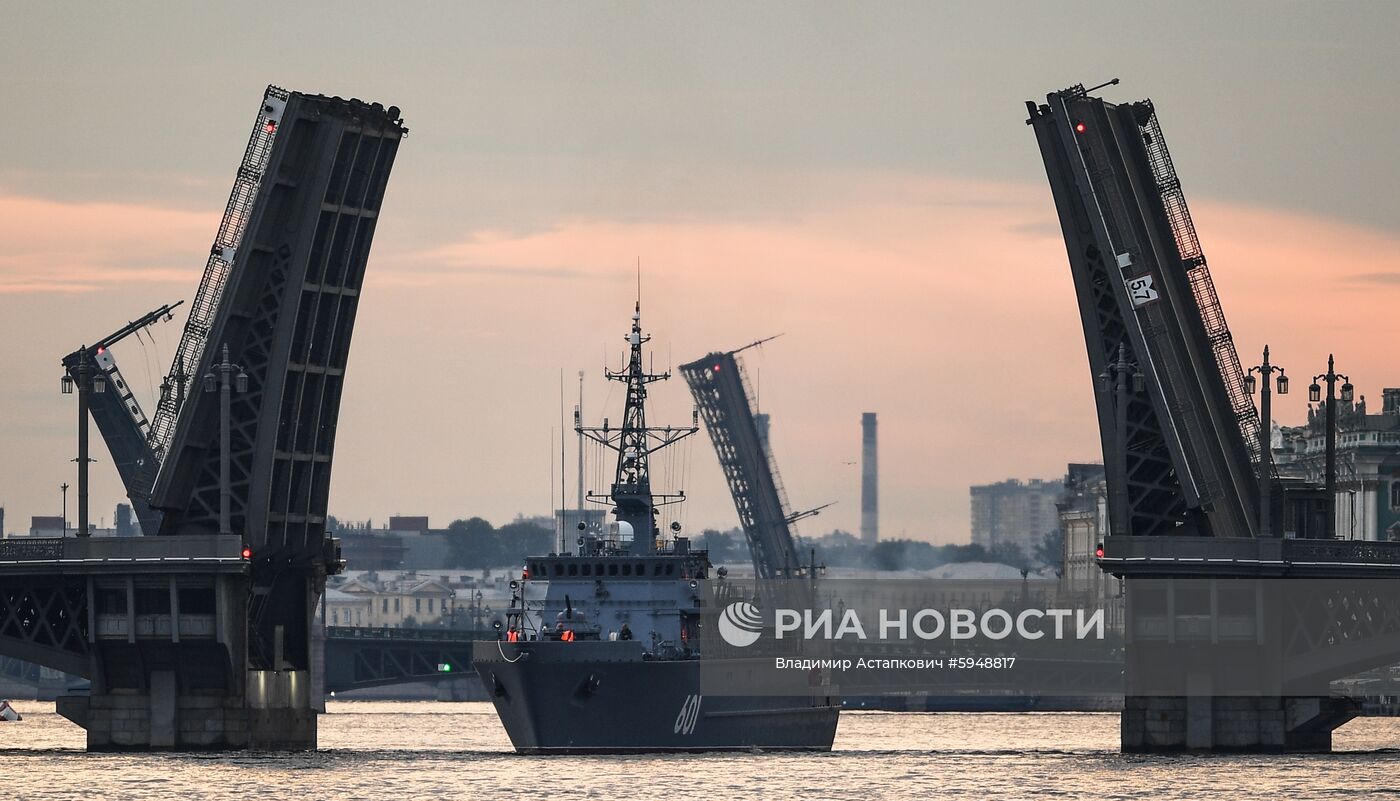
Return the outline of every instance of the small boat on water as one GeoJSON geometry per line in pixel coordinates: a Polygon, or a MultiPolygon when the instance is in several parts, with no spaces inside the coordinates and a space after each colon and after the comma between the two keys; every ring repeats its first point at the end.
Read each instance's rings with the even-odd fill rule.
{"type": "Polygon", "coordinates": [[[8,700],[0,699],[0,721],[9,721],[14,722],[21,721],[22,717],[18,711],[12,706],[8,700]]]}

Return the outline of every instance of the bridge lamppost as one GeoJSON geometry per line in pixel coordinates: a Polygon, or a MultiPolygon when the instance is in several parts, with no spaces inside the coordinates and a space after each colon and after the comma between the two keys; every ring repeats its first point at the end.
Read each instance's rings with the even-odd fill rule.
{"type": "Polygon", "coordinates": [[[1112,494],[1110,512],[1110,533],[1116,535],[1130,534],[1130,512],[1128,507],[1127,472],[1127,407],[1131,394],[1141,394],[1145,388],[1145,376],[1128,360],[1126,343],[1120,343],[1116,362],[1109,364],[1099,376],[1100,390],[1106,393],[1113,391],[1113,402],[1115,413],[1116,444],[1112,468],[1121,491],[1112,494]],[[1131,391],[1128,385],[1131,378],[1131,391]]]}
{"type": "Polygon", "coordinates": [[[70,485],[64,481],[60,486],[62,497],[62,513],[61,536],[66,537],[67,528],[66,509],[67,511],[66,498],[67,492],[70,485]]]}
{"type": "Polygon", "coordinates": [[[1271,520],[1272,504],[1272,436],[1271,383],[1273,376],[1277,372],[1277,390],[1280,395],[1288,394],[1288,380],[1284,368],[1270,363],[1269,347],[1265,345],[1263,352],[1263,361],[1261,365],[1250,367],[1244,381],[1246,392],[1253,396],[1256,388],[1256,373],[1263,379],[1260,391],[1259,476],[1260,498],[1259,530],[1261,537],[1273,536],[1271,520]]]}
{"type": "MultiPolygon", "coordinates": [[[[91,533],[88,517],[88,465],[92,461],[89,457],[89,393],[104,393],[106,389],[106,378],[101,370],[95,370],[86,356],[86,345],[79,351],[84,354],[74,369],[76,377],[67,371],[60,381],[62,394],[73,394],[76,385],[78,400],[78,456],[75,460],[78,464],[78,537],[89,537],[91,533]]],[[[66,532],[66,518],[64,526],[66,532]]]]}
{"type": "Polygon", "coordinates": [[[1333,354],[1329,354],[1328,368],[1326,373],[1315,376],[1309,388],[1309,402],[1317,402],[1321,400],[1321,386],[1317,383],[1321,379],[1326,379],[1326,414],[1325,489],[1327,501],[1327,515],[1326,530],[1328,538],[1336,538],[1336,448],[1337,418],[1336,405],[1338,397],[1336,383],[1338,378],[1343,380],[1340,396],[1341,402],[1351,403],[1354,396],[1354,388],[1347,375],[1335,373],[1333,354]]]}
{"type": "Polygon", "coordinates": [[[220,534],[232,534],[231,517],[230,432],[231,397],[233,392],[244,393],[248,388],[248,376],[239,365],[229,363],[229,347],[225,343],[222,347],[222,361],[211,366],[211,372],[204,374],[204,389],[205,393],[220,392],[220,505],[219,518],[220,534]]]}

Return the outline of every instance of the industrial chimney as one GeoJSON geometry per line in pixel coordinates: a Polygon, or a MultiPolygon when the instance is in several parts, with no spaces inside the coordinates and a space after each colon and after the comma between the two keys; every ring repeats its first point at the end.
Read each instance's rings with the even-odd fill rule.
{"type": "Polygon", "coordinates": [[[862,413],[862,448],[861,519],[860,538],[865,545],[874,545],[878,540],[878,474],[877,451],[877,425],[875,413],[862,413]]]}

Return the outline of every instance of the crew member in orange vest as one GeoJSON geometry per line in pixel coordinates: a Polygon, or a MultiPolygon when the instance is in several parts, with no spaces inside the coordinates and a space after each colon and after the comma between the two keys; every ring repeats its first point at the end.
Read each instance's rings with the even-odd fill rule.
{"type": "Polygon", "coordinates": [[[507,641],[512,642],[518,642],[520,637],[515,625],[512,623],[507,633],[507,641]]]}
{"type": "Polygon", "coordinates": [[[565,642],[571,642],[575,641],[575,632],[571,629],[565,629],[561,635],[561,640],[565,642]]]}

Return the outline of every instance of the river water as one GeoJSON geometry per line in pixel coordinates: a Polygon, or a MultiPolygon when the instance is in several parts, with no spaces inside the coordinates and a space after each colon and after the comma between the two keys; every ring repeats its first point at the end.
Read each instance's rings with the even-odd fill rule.
{"type": "Polygon", "coordinates": [[[1400,796],[1400,719],[1362,719],[1337,732],[1334,755],[1280,756],[1127,756],[1117,753],[1117,714],[985,714],[843,713],[833,753],[817,755],[743,754],[608,757],[523,757],[514,755],[489,703],[332,702],[320,722],[320,751],[303,754],[86,754],[83,731],[54,714],[52,703],[19,702],[23,723],[0,723],[0,799],[393,799],[444,798],[753,799],[1016,798],[1174,799],[1178,798],[1295,799],[1400,796]]]}

